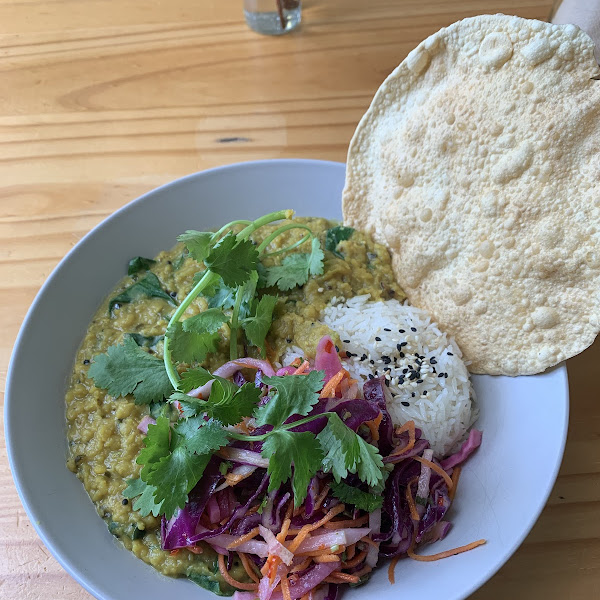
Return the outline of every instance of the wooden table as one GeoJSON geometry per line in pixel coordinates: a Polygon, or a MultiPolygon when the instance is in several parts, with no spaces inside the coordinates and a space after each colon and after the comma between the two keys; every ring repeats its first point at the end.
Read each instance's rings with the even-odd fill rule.
{"type": "MultiPolygon", "coordinates": [[[[415,0],[305,0],[302,30],[282,38],[265,38],[250,32],[243,20],[241,1],[207,0],[4,0],[0,5],[0,379],[4,384],[10,352],[21,322],[40,285],[71,246],[107,215],[143,192],[182,175],[217,165],[258,158],[309,157],[343,161],[351,134],[381,81],[421,39],[457,19],[483,12],[502,12],[547,19],[552,0],[463,0],[458,2],[415,0]]],[[[600,579],[600,411],[594,373],[600,361],[600,343],[569,362],[572,407],[569,437],[561,474],[541,518],[521,548],[500,572],[472,597],[481,600],[513,598],[586,600],[597,596],[600,579]]],[[[10,475],[4,442],[0,439],[0,597],[7,599],[80,599],[91,597],[63,571],[36,535],[20,503],[10,475]]]]}

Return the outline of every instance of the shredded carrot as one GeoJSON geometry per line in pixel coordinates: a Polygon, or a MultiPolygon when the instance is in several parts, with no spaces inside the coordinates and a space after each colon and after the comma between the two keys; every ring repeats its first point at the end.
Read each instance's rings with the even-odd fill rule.
{"type": "Polygon", "coordinates": [[[290,572],[294,573],[297,572],[302,571],[310,566],[312,559],[313,558],[309,557],[301,563],[293,567],[290,572]]]}
{"type": "Polygon", "coordinates": [[[327,483],[321,491],[317,497],[315,501],[314,508],[314,510],[318,510],[330,491],[330,487],[327,483]]]}
{"type": "Polygon", "coordinates": [[[374,419],[370,421],[366,421],[364,424],[368,426],[371,433],[372,441],[377,442],[379,439],[379,427],[383,418],[383,414],[380,412],[378,416],[374,419]]]}
{"type": "Polygon", "coordinates": [[[322,554],[324,555],[314,557],[313,560],[316,563],[323,563],[336,562],[340,560],[338,555],[332,554],[322,554]]]}
{"type": "Polygon", "coordinates": [[[367,557],[368,551],[364,550],[357,555],[352,559],[342,563],[342,568],[345,569],[352,568],[358,565],[367,557]]]}
{"type": "Polygon", "coordinates": [[[325,528],[330,529],[335,529],[351,527],[359,527],[367,523],[369,519],[369,514],[354,520],[350,520],[330,521],[324,525],[325,528]]]}
{"type": "Polygon", "coordinates": [[[353,544],[349,546],[346,552],[347,561],[348,560],[350,560],[355,556],[356,552],[356,544],[353,544]]]}
{"type": "Polygon", "coordinates": [[[271,564],[269,574],[269,581],[272,586],[274,583],[279,565],[281,563],[281,559],[275,555],[274,559],[271,564]]]}
{"type": "Polygon", "coordinates": [[[247,510],[246,515],[252,514],[258,511],[260,507],[260,505],[258,504],[247,510]]]}
{"type": "Polygon", "coordinates": [[[255,583],[259,583],[259,579],[256,573],[256,568],[254,564],[249,560],[245,553],[238,552],[238,555],[247,574],[255,583]]]}
{"type": "Polygon", "coordinates": [[[248,428],[246,421],[246,419],[243,419],[237,426],[241,429],[243,433],[249,434],[250,432],[250,430],[248,428]]]}
{"type": "Polygon", "coordinates": [[[293,373],[293,375],[297,375],[304,374],[309,367],[309,362],[305,360],[293,373]]]}
{"type": "Polygon", "coordinates": [[[227,484],[232,487],[241,481],[245,479],[254,473],[254,471],[250,471],[245,474],[237,474],[227,473],[224,477],[227,484]]]}
{"type": "Polygon", "coordinates": [[[290,363],[290,367],[291,366],[296,368],[300,366],[302,362],[302,358],[298,356],[290,363]]]}
{"type": "Polygon", "coordinates": [[[302,596],[300,600],[309,600],[309,595],[308,593],[303,596],[302,596]]]}
{"type": "Polygon", "coordinates": [[[453,486],[449,491],[449,497],[451,501],[453,500],[456,492],[456,487],[457,487],[460,476],[461,471],[461,467],[460,466],[456,466],[453,470],[451,480],[452,478],[453,486]]]}
{"type": "Polygon", "coordinates": [[[364,542],[376,548],[379,548],[379,543],[374,541],[367,536],[361,538],[360,542],[364,542]]]}
{"type": "Polygon", "coordinates": [[[420,476],[416,476],[407,483],[406,490],[406,497],[410,510],[411,518],[417,521],[421,520],[417,508],[415,502],[412,495],[411,488],[412,484],[418,481],[419,477],[420,476]]]}
{"type": "Polygon", "coordinates": [[[322,581],[329,583],[359,583],[359,576],[352,574],[352,575],[336,571],[322,581]]]}
{"type": "Polygon", "coordinates": [[[408,421],[403,425],[395,430],[396,435],[400,435],[404,432],[408,432],[409,436],[409,441],[407,445],[401,448],[398,448],[391,453],[391,456],[395,456],[403,454],[410,451],[414,446],[416,441],[415,424],[413,420],[408,421]]]}
{"type": "Polygon", "coordinates": [[[258,583],[246,583],[240,582],[234,579],[228,572],[226,566],[225,559],[224,555],[220,554],[219,553],[218,558],[219,569],[224,580],[228,583],[233,587],[241,590],[254,591],[258,591],[258,583]]]}
{"type": "Polygon", "coordinates": [[[180,550],[180,548],[178,548],[170,551],[170,555],[174,556],[178,554],[180,550]]]}
{"type": "Polygon", "coordinates": [[[413,456],[413,458],[422,464],[424,464],[430,468],[438,474],[443,477],[447,485],[449,491],[451,491],[454,485],[452,480],[445,470],[433,462],[423,458],[419,456],[413,456]]]}
{"type": "Polygon", "coordinates": [[[192,546],[188,546],[185,548],[194,554],[198,555],[203,553],[203,548],[200,546],[195,546],[190,545],[192,546]]]}
{"type": "Polygon", "coordinates": [[[407,552],[409,557],[415,560],[429,562],[438,560],[462,553],[466,552],[486,543],[486,539],[481,539],[466,545],[432,555],[419,555],[414,552],[414,540],[407,552]]]}
{"type": "Polygon", "coordinates": [[[391,585],[395,584],[395,568],[400,556],[395,556],[390,563],[388,570],[388,578],[390,582],[391,585]]]}
{"type": "Polygon", "coordinates": [[[332,376],[330,380],[326,383],[322,390],[320,394],[320,398],[329,398],[335,396],[335,391],[337,387],[340,383],[344,376],[348,372],[344,369],[340,369],[336,374],[332,376]]]}
{"type": "Polygon", "coordinates": [[[293,513],[293,502],[290,501],[288,505],[282,526],[280,531],[275,538],[281,543],[283,543],[288,533],[289,528],[291,524],[291,517],[293,513]]]}
{"type": "Polygon", "coordinates": [[[287,576],[283,575],[285,576],[282,576],[280,584],[283,597],[283,600],[292,600],[291,597],[287,576]]]}
{"type": "Polygon", "coordinates": [[[366,574],[371,572],[372,571],[372,567],[368,566],[366,566],[353,574],[360,578],[361,577],[366,574]]]}
{"type": "Polygon", "coordinates": [[[327,522],[345,510],[345,505],[340,503],[331,509],[322,519],[315,523],[306,525],[302,528],[295,539],[291,543],[288,548],[292,553],[296,551],[302,542],[307,537],[309,533],[323,526],[327,522]]]}
{"type": "Polygon", "coordinates": [[[246,534],[239,537],[232,542],[227,546],[227,549],[232,549],[252,539],[258,535],[260,530],[256,527],[246,534]]]}

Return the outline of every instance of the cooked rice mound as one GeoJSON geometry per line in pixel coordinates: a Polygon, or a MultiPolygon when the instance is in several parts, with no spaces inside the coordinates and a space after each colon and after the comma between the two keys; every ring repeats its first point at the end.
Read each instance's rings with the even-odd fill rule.
{"type": "Polygon", "coordinates": [[[458,447],[477,417],[474,395],[468,372],[459,349],[453,339],[442,332],[425,311],[394,300],[371,302],[368,294],[339,302],[335,299],[322,312],[321,320],[340,336],[342,343],[341,351],[346,351],[350,358],[343,361],[350,374],[362,384],[369,378],[385,375],[388,393],[388,409],[394,422],[399,425],[411,419],[423,432],[423,437],[428,439],[437,457],[443,457],[458,447]]]}

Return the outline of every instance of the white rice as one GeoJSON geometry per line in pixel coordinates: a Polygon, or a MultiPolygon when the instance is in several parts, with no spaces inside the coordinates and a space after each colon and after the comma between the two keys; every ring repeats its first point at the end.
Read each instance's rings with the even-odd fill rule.
{"type": "MultiPolygon", "coordinates": [[[[468,372],[459,349],[452,338],[441,332],[425,311],[394,300],[370,302],[368,294],[343,301],[334,299],[322,312],[321,320],[340,336],[343,350],[352,354],[351,358],[344,360],[346,369],[362,384],[370,377],[384,375],[388,383],[388,409],[395,424],[400,425],[411,419],[422,431],[438,458],[455,451],[466,436],[478,413],[468,372]]],[[[301,349],[295,348],[285,360],[295,357],[301,349]]]]}

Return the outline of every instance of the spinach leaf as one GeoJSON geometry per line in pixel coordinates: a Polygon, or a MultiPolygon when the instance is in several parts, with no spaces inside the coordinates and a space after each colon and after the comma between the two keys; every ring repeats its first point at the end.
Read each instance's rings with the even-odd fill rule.
{"type": "Polygon", "coordinates": [[[336,256],[343,259],[345,257],[337,249],[339,242],[349,240],[355,230],[352,228],[339,225],[326,231],[325,249],[331,252],[336,256]]]}
{"type": "Polygon", "coordinates": [[[154,273],[148,272],[145,277],[134,283],[119,294],[111,299],[109,303],[109,315],[115,306],[132,302],[140,298],[147,297],[145,298],[154,297],[162,298],[176,306],[174,299],[162,289],[159,279],[154,273]]]}
{"type": "Polygon", "coordinates": [[[210,591],[219,596],[232,596],[235,591],[230,585],[225,582],[220,582],[215,578],[210,577],[210,576],[189,571],[186,576],[194,583],[210,591]]]}
{"type": "Polygon", "coordinates": [[[135,333],[131,333],[127,335],[129,335],[135,342],[138,346],[147,348],[154,349],[159,342],[164,339],[164,335],[152,336],[145,336],[141,334],[135,333]]]}
{"type": "Polygon", "coordinates": [[[133,275],[141,271],[148,270],[156,261],[152,259],[145,258],[140,256],[138,256],[131,259],[128,264],[128,275],[133,275]]]}

